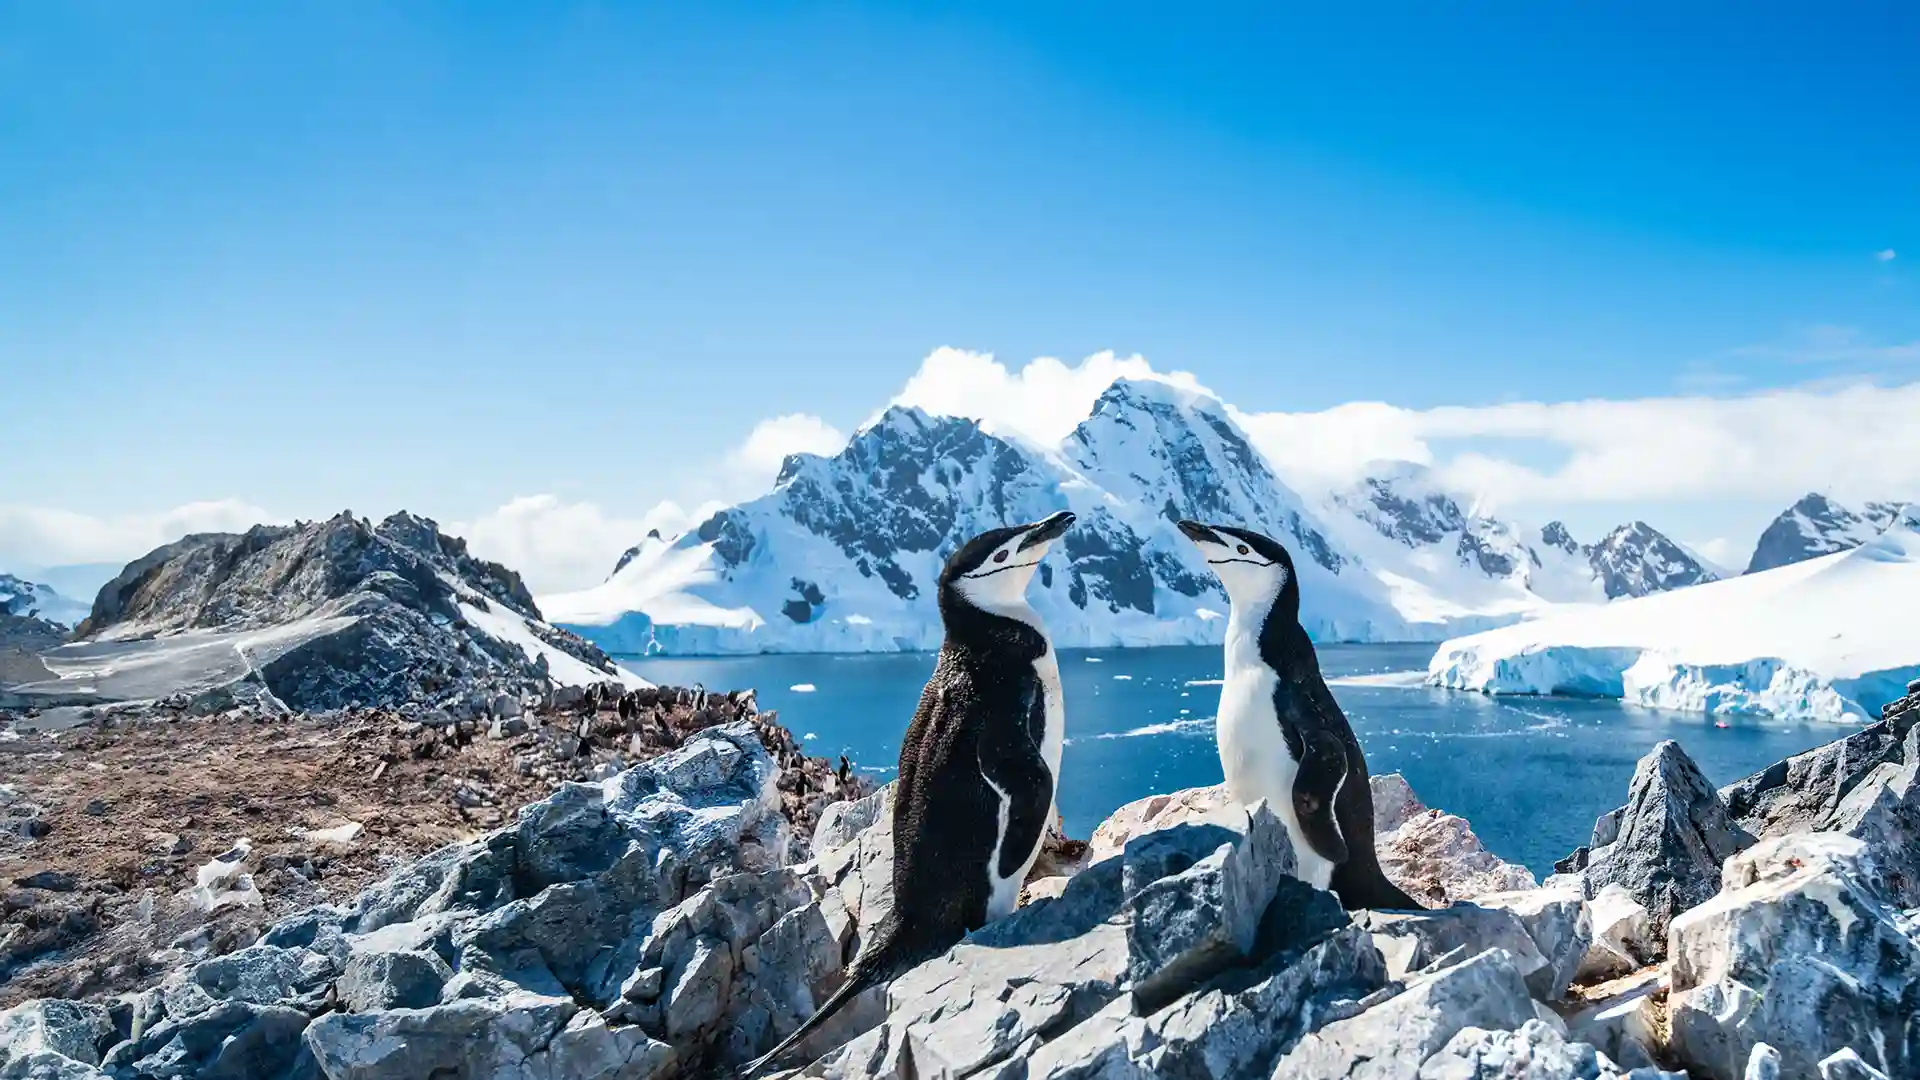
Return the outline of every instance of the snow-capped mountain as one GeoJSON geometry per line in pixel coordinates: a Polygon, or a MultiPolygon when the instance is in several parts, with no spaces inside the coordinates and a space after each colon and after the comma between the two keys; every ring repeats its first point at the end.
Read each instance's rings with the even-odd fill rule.
{"type": "Polygon", "coordinates": [[[90,607],[87,603],[64,596],[48,585],[25,580],[10,574],[0,573],[0,614],[36,617],[71,629],[87,616],[90,607]]]}
{"type": "Polygon", "coordinates": [[[1763,532],[1745,572],[1754,573],[1854,548],[1881,534],[1897,516],[1903,504],[1898,502],[1870,502],[1860,511],[1852,510],[1819,493],[1809,493],[1776,517],[1763,532]]]}
{"type": "Polygon", "coordinates": [[[1450,622],[1463,628],[1477,619],[1486,625],[1539,613],[1559,603],[1596,603],[1672,589],[1715,579],[1716,575],[1672,540],[1640,521],[1620,526],[1594,545],[1579,544],[1563,523],[1555,521],[1534,532],[1463,503],[1424,466],[1402,460],[1370,463],[1363,481],[1327,496],[1324,516],[1335,536],[1390,588],[1397,610],[1419,622],[1450,622]]]}
{"type": "Polygon", "coordinates": [[[895,406],[857,434],[833,457],[798,454],[787,459],[771,494],[716,514],[685,536],[647,540],[598,588],[540,600],[552,618],[614,652],[727,652],[920,649],[937,647],[941,633],[933,592],[939,567],[956,545],[980,531],[1072,508],[1080,519],[1043,563],[1030,595],[1058,644],[1069,646],[1219,641],[1227,601],[1191,545],[1172,526],[1180,518],[1239,523],[1268,532],[1292,549],[1302,581],[1304,623],[1321,639],[1438,638],[1444,626],[1414,627],[1398,614],[1381,584],[1334,544],[1299,495],[1282,483],[1217,400],[1155,381],[1120,380],[1101,395],[1088,418],[1055,448],[1034,447],[988,433],[974,422],[895,406]]]}
{"type": "Polygon", "coordinates": [[[1043,563],[1031,596],[1059,645],[1080,646],[1218,642],[1227,601],[1192,547],[1172,526],[1180,518],[1240,524],[1269,533],[1291,548],[1301,577],[1304,624],[1320,640],[1431,640],[1514,621],[1565,601],[1597,601],[1683,582],[1674,544],[1643,526],[1625,527],[1600,545],[1583,549],[1555,525],[1532,542],[1515,526],[1464,507],[1420,465],[1384,462],[1361,486],[1310,502],[1282,481],[1217,399],[1155,380],[1122,379],[1100,396],[1087,418],[1056,446],[1038,447],[990,433],[974,421],[895,406],[857,433],[838,455],[788,457],[769,495],[719,512],[681,537],[652,534],[622,556],[609,580],[590,590],[540,598],[541,607],[558,623],[619,654],[927,649],[940,641],[933,585],[944,557],[974,533],[1071,508],[1080,519],[1043,563]]]}

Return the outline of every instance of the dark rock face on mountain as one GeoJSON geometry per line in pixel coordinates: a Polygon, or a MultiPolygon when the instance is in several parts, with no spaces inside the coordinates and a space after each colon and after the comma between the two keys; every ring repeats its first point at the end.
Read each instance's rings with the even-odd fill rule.
{"type": "Polygon", "coordinates": [[[1644,522],[1636,521],[1615,529],[1589,550],[1589,561],[1598,575],[1608,598],[1637,597],[1717,580],[1717,576],[1670,539],[1644,522]]]}
{"type": "MultiPolygon", "coordinates": [[[[402,512],[374,526],[347,513],[322,522],[256,527],[243,534],[194,534],[136,560],[101,590],[91,614],[76,631],[82,640],[42,657],[55,674],[77,669],[96,700],[157,698],[184,692],[218,708],[238,696],[264,698],[298,710],[421,702],[464,702],[476,695],[545,693],[556,681],[575,684],[619,679],[613,663],[596,647],[545,622],[517,573],[469,554],[463,540],[442,535],[433,521],[402,512]]],[[[64,679],[25,690],[57,701],[71,680],[64,679]]]]}
{"type": "Polygon", "coordinates": [[[1745,572],[1755,573],[1854,548],[1883,532],[1898,514],[1903,504],[1896,502],[1870,502],[1858,513],[1817,492],[1807,494],[1773,520],[1763,532],[1745,572]]]}

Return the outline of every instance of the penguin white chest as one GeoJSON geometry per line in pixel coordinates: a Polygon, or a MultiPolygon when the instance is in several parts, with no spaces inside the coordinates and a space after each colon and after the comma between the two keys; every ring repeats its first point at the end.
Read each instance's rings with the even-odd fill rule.
{"type": "Polygon", "coordinates": [[[1217,742],[1228,792],[1241,805],[1250,805],[1264,798],[1288,830],[1298,865],[1297,877],[1317,887],[1327,889],[1335,865],[1306,844],[1294,807],[1293,786],[1300,767],[1288,748],[1274,705],[1278,677],[1266,664],[1230,665],[1225,674],[1217,722],[1217,742]]]}
{"type": "MultiPolygon", "coordinates": [[[[1045,824],[1050,827],[1054,815],[1064,743],[1064,708],[1057,659],[1049,643],[1047,652],[1034,662],[1035,674],[1043,695],[1044,725],[1039,749],[1053,786],[1045,824]]],[[[1001,790],[988,778],[999,799],[996,841],[987,866],[989,890],[988,918],[998,918],[1012,912],[1017,905],[1019,893],[1045,841],[1046,827],[1042,828],[1039,839],[1024,857],[1013,874],[1001,877],[999,870],[1010,827],[1011,794],[1001,790]]]]}

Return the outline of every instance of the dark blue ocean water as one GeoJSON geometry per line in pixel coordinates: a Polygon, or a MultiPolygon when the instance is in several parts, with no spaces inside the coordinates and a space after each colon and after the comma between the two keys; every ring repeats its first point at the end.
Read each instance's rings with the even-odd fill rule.
{"type": "MultiPolygon", "coordinates": [[[[1319,648],[1320,663],[1362,744],[1372,772],[1403,772],[1426,804],[1465,816],[1490,849],[1544,876],[1553,861],[1588,839],[1594,817],[1623,802],[1636,760],[1663,738],[1678,739],[1716,784],[1724,784],[1788,755],[1839,737],[1849,728],[1727,717],[1725,729],[1706,716],[1641,709],[1614,702],[1542,698],[1504,699],[1403,685],[1344,685],[1343,678],[1425,670],[1431,645],[1326,645],[1319,648]]],[[[1084,837],[1114,808],[1139,797],[1222,780],[1211,724],[1218,704],[1221,652],[1216,646],[1067,652],[1061,656],[1069,741],[1064,753],[1059,803],[1071,835],[1084,837]]],[[[716,689],[756,688],[762,708],[773,708],[813,754],[846,756],[883,779],[893,774],[900,740],[934,661],[930,654],[621,659],[651,681],[716,689]]]]}

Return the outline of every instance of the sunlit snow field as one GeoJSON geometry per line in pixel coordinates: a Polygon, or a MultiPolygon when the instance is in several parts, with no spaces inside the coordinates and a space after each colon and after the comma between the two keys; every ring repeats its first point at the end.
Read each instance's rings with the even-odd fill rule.
{"type": "MultiPolygon", "coordinates": [[[[1847,729],[1837,725],[1663,712],[1611,702],[1542,698],[1500,698],[1421,687],[1433,645],[1320,645],[1320,661],[1376,772],[1402,771],[1428,804],[1464,815],[1493,850],[1544,875],[1553,861],[1587,840],[1594,816],[1623,802],[1635,760],[1662,738],[1678,738],[1716,784],[1725,784],[1775,760],[1837,737],[1847,729]]],[[[1069,719],[1060,802],[1070,833],[1083,837],[1112,809],[1142,795],[1219,782],[1221,773],[1212,735],[1222,657],[1218,647],[1166,647],[1157,649],[1068,651],[1060,658],[1069,719]]],[[[756,687],[763,708],[774,708],[813,754],[843,753],[881,779],[892,776],[902,734],[934,662],[931,654],[790,655],[719,658],[620,658],[627,667],[655,682],[723,689],[756,687]]]]}

